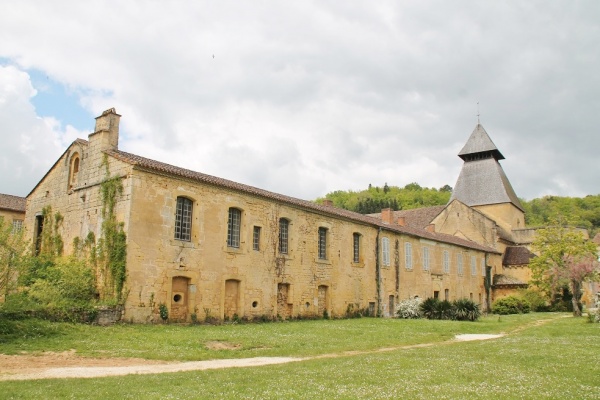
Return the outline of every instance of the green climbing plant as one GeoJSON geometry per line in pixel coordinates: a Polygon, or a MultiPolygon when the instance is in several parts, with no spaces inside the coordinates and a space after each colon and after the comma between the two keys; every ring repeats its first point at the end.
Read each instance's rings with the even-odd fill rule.
{"type": "Polygon", "coordinates": [[[105,167],[105,178],[100,186],[100,190],[102,205],[101,215],[103,219],[101,229],[101,237],[98,241],[97,248],[97,260],[100,296],[102,300],[114,300],[118,303],[122,302],[123,298],[123,291],[126,279],[126,236],[123,222],[118,221],[116,215],[116,207],[118,199],[123,194],[123,187],[120,176],[111,177],[106,156],[102,165],[105,167]]]}

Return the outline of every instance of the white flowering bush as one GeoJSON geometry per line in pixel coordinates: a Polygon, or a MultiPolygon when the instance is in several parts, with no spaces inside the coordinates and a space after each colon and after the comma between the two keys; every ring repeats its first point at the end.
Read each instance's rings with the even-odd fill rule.
{"type": "Polygon", "coordinates": [[[421,298],[415,298],[413,299],[406,299],[399,302],[396,308],[396,314],[399,318],[408,319],[414,319],[421,318],[422,316],[420,308],[421,302],[421,298]]]}

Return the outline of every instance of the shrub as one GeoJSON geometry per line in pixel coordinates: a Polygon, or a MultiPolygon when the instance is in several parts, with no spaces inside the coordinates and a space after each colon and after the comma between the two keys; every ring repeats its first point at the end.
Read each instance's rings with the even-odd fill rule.
{"type": "Polygon", "coordinates": [[[159,314],[161,319],[166,322],[167,321],[169,317],[169,313],[167,305],[164,303],[160,303],[159,306],[159,314]]]}
{"type": "Polygon", "coordinates": [[[531,311],[538,312],[546,312],[550,311],[550,307],[548,304],[547,299],[543,294],[536,290],[525,289],[519,292],[519,296],[530,304],[531,308],[531,311]]]}
{"type": "Polygon", "coordinates": [[[440,301],[439,299],[435,298],[428,298],[420,304],[420,309],[421,313],[428,319],[436,319],[441,320],[446,319],[454,319],[454,309],[452,305],[449,301],[445,300],[440,301]]]}
{"type": "Polygon", "coordinates": [[[406,299],[399,302],[397,306],[395,311],[396,315],[400,318],[407,319],[415,319],[423,317],[420,309],[421,299],[419,298],[415,298],[413,299],[406,299]]]}
{"type": "Polygon", "coordinates": [[[530,309],[530,305],[527,300],[523,299],[513,296],[509,296],[496,300],[492,307],[492,312],[495,314],[505,315],[512,314],[516,314],[529,313],[530,309]]]}
{"type": "Polygon", "coordinates": [[[458,299],[452,303],[454,310],[454,318],[461,321],[465,320],[470,321],[476,321],[481,316],[481,312],[478,304],[473,301],[469,299],[458,299]]]}

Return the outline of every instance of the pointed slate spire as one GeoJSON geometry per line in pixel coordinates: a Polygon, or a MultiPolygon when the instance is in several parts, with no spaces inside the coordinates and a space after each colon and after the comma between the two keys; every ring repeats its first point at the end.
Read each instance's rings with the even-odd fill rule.
{"type": "Polygon", "coordinates": [[[501,160],[505,158],[497,148],[481,124],[478,123],[468,140],[458,155],[461,158],[466,161],[469,159],[476,158],[478,159],[492,157],[497,160],[501,160]]]}
{"type": "Polygon", "coordinates": [[[453,191],[450,201],[456,199],[469,206],[477,206],[506,203],[511,203],[523,212],[522,206],[498,160],[504,159],[504,157],[494,144],[481,124],[477,125],[458,156],[465,161],[453,191]]]}

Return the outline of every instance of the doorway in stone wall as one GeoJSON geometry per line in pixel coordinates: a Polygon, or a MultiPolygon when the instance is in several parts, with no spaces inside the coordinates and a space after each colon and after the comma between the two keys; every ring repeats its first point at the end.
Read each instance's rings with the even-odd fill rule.
{"type": "Polygon", "coordinates": [[[188,299],[189,295],[188,291],[190,279],[189,278],[179,276],[179,277],[172,277],[171,304],[170,319],[174,321],[184,322],[187,320],[188,310],[188,299]]]}
{"type": "Polygon", "coordinates": [[[241,313],[239,309],[240,287],[240,281],[231,279],[232,280],[226,280],[225,285],[224,313],[225,318],[233,319],[235,315],[241,316],[241,313]]]}
{"type": "Polygon", "coordinates": [[[279,283],[277,291],[277,312],[278,316],[284,319],[289,319],[292,315],[292,304],[289,304],[290,284],[283,283],[279,283]]]}
{"type": "Polygon", "coordinates": [[[319,285],[321,286],[318,286],[318,314],[319,316],[323,316],[325,312],[326,310],[327,312],[328,290],[328,286],[323,285],[319,285]]]}

